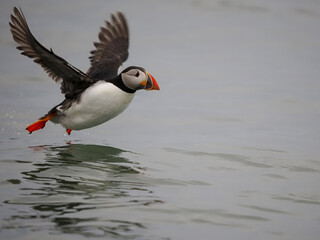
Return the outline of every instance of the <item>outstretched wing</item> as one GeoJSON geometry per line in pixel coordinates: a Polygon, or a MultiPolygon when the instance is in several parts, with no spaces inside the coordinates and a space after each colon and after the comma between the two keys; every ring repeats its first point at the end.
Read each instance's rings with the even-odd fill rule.
{"type": "Polygon", "coordinates": [[[112,22],[106,21],[106,26],[101,28],[98,36],[100,41],[94,43],[96,50],[91,51],[91,56],[89,57],[91,61],[91,66],[88,71],[87,74],[96,79],[103,79],[108,80],[114,78],[117,74],[119,68],[122,64],[128,57],[129,37],[129,33],[128,26],[126,20],[124,16],[121,12],[118,12],[115,17],[112,13],[111,18],[112,22]]]}
{"type": "Polygon", "coordinates": [[[52,49],[48,50],[38,42],[32,34],[29,28],[23,13],[21,9],[20,10],[15,7],[13,8],[14,15],[11,15],[11,22],[9,22],[10,28],[13,38],[19,45],[17,49],[21,50],[23,55],[25,55],[33,59],[37,63],[41,65],[46,72],[53,80],[57,82],[61,82],[61,92],[67,96],[71,97],[82,91],[95,81],[95,80],[90,77],[75,67],[70,64],[62,58],[53,53],[52,49]]]}

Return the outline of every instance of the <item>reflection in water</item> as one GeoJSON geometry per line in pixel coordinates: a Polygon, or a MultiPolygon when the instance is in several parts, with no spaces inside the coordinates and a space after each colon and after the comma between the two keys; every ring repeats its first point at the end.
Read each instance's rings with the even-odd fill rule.
{"type": "MultiPolygon", "coordinates": [[[[57,233],[65,233],[80,234],[84,236],[130,236],[146,228],[143,224],[122,219],[117,215],[129,207],[149,205],[160,201],[155,199],[144,180],[138,179],[144,170],[136,163],[128,160],[124,155],[130,155],[134,158],[136,154],[108,146],[72,144],[59,147],[46,146],[34,147],[34,151],[43,151],[45,155],[44,161],[35,163],[36,169],[26,172],[22,172],[24,179],[30,184],[24,184],[19,198],[5,201],[9,204],[30,205],[31,209],[25,212],[12,216],[10,220],[23,227],[23,223],[18,221],[28,219],[28,226],[33,220],[35,225],[41,219],[46,219],[46,227],[57,233]]],[[[34,230],[40,227],[35,226],[34,230]]]]}

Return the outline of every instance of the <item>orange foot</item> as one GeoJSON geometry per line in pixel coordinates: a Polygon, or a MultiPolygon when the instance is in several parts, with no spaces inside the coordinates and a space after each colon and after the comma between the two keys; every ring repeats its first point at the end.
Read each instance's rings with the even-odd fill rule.
{"type": "Polygon", "coordinates": [[[72,130],[70,129],[66,129],[67,134],[70,135],[72,130]]]}
{"type": "Polygon", "coordinates": [[[55,114],[50,114],[52,115],[45,116],[41,118],[36,122],[30,125],[26,128],[27,132],[28,130],[30,134],[33,132],[38,130],[44,128],[47,121],[51,119],[51,118],[55,116],[55,114]]]}

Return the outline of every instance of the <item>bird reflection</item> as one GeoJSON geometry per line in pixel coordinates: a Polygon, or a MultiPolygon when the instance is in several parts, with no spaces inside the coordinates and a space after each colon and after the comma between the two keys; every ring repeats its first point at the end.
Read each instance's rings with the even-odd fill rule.
{"type": "Polygon", "coordinates": [[[131,230],[136,231],[145,227],[142,223],[132,222],[114,215],[116,211],[108,211],[115,208],[123,214],[127,210],[121,210],[128,207],[138,205],[146,206],[151,204],[160,202],[149,188],[143,174],[145,170],[136,162],[128,159],[136,160],[137,154],[117,148],[107,146],[76,144],[69,144],[64,146],[41,146],[33,147],[34,151],[44,152],[44,161],[35,163],[33,171],[22,172],[26,181],[31,183],[21,189],[23,197],[13,200],[8,200],[7,204],[31,205],[32,211],[21,216],[12,216],[12,219],[29,219],[42,218],[49,219],[54,225],[54,232],[80,234],[87,237],[97,236],[120,235],[124,233],[128,234],[131,230]]]}

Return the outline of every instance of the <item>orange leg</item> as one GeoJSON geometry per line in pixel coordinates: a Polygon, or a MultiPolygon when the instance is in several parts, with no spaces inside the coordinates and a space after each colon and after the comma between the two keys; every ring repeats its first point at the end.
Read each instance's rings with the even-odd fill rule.
{"type": "Polygon", "coordinates": [[[35,131],[36,131],[45,127],[46,122],[56,115],[57,114],[50,114],[52,115],[47,115],[41,118],[36,122],[30,125],[26,128],[27,132],[28,130],[30,134],[35,131]]]}
{"type": "Polygon", "coordinates": [[[72,130],[70,129],[66,129],[67,134],[70,135],[72,130]]]}

